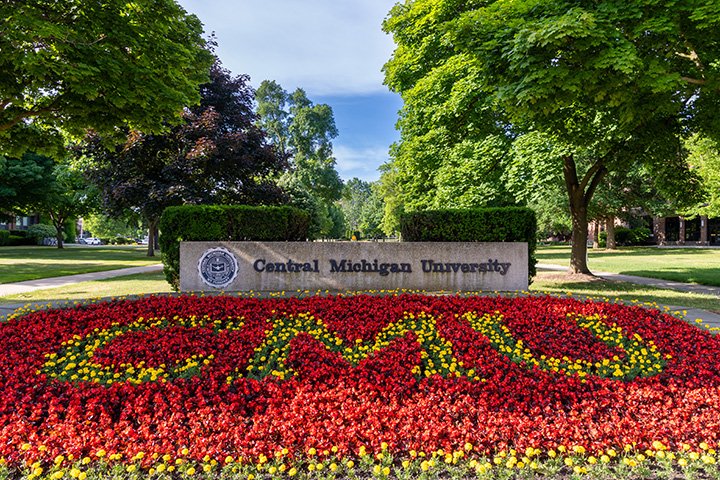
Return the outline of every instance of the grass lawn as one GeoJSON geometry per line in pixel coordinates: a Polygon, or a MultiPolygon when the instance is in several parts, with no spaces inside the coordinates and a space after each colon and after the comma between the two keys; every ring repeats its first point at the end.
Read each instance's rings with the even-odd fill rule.
{"type": "MultiPolygon", "coordinates": [[[[564,273],[550,272],[540,272],[530,287],[532,293],[542,294],[583,296],[604,299],[611,301],[620,300],[629,303],[634,301],[702,309],[720,313],[720,303],[716,297],[656,288],[621,282],[592,279],[582,276],[570,276],[564,273]]],[[[86,300],[96,298],[102,298],[170,292],[170,287],[166,281],[162,272],[155,272],[80,283],[60,288],[40,290],[26,293],[0,297],[0,304],[34,303],[39,304],[67,300],[86,300]]]]}
{"type": "MultiPolygon", "coordinates": [[[[706,285],[720,286],[720,249],[714,248],[668,248],[646,247],[622,247],[614,251],[599,249],[588,249],[588,265],[591,271],[601,271],[690,283],[696,283],[706,285]]],[[[570,246],[539,246],[536,255],[539,263],[549,263],[561,265],[569,265],[570,259],[570,246]]]]}
{"type": "Polygon", "coordinates": [[[95,298],[122,297],[122,296],[169,292],[172,290],[161,272],[131,275],[95,281],[83,282],[59,288],[46,289],[25,293],[0,297],[0,304],[35,303],[42,303],[69,300],[85,300],[95,298]]]}
{"type": "Polygon", "coordinates": [[[572,275],[556,272],[540,272],[535,278],[530,288],[531,293],[545,293],[555,295],[569,295],[580,297],[590,297],[610,301],[621,300],[625,303],[637,302],[655,304],[659,306],[680,306],[688,308],[696,308],[720,313],[720,300],[714,296],[663,289],[617,281],[610,281],[579,275],[572,275]]]}
{"type": "Polygon", "coordinates": [[[146,257],[146,247],[138,246],[74,246],[61,249],[53,247],[27,246],[25,247],[0,247],[0,283],[10,283],[36,279],[103,271],[148,265],[160,263],[160,257],[146,257]]]}

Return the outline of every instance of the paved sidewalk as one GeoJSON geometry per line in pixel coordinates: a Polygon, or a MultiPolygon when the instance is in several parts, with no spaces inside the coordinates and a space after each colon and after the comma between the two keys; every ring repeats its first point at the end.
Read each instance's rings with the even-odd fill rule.
{"type": "MultiPolygon", "coordinates": [[[[0,297],[10,295],[44,289],[57,288],[88,281],[98,280],[136,274],[156,272],[162,270],[162,264],[154,264],[152,265],[97,272],[59,277],[41,279],[5,284],[0,284],[0,297]]],[[[35,303],[26,301],[13,304],[0,305],[0,321],[19,308],[21,308],[29,303],[35,303]]],[[[66,303],[65,301],[53,302],[58,305],[66,303]]]]}
{"type": "MultiPolygon", "coordinates": [[[[605,272],[592,272],[596,276],[608,280],[619,281],[659,288],[689,292],[714,296],[718,297],[718,308],[720,311],[720,287],[716,287],[694,284],[684,283],[658,279],[605,272]]],[[[699,309],[688,308],[681,306],[668,306],[674,311],[685,311],[687,320],[692,322],[697,319],[702,319],[704,325],[720,328],[720,314],[699,309]]],[[[567,271],[569,267],[552,264],[544,264],[538,263],[536,266],[538,270],[555,271],[567,271]]]]}
{"type": "Polygon", "coordinates": [[[162,263],[152,265],[89,273],[49,278],[12,283],[4,284],[0,284],[0,297],[10,295],[29,292],[42,289],[61,287],[87,281],[97,280],[142,273],[148,273],[162,270],[162,263]]]}

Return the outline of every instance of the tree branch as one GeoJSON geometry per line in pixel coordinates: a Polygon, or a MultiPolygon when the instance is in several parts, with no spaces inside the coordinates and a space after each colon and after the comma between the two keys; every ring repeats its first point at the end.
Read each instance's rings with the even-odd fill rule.
{"type": "Polygon", "coordinates": [[[707,83],[708,82],[704,79],[698,79],[690,77],[683,76],[681,79],[686,82],[691,84],[698,85],[706,85],[707,83]]]}
{"type": "MultiPolygon", "coordinates": [[[[689,49],[690,53],[677,52],[676,55],[682,58],[688,59],[693,62],[700,71],[704,71],[705,69],[697,53],[693,48],[688,45],[686,45],[689,49]]],[[[687,40],[686,43],[687,44],[687,40]]]]}
{"type": "Polygon", "coordinates": [[[580,187],[584,193],[584,191],[593,178],[594,179],[597,172],[605,168],[602,159],[598,159],[593,165],[586,173],[583,178],[582,182],[580,183],[580,187]]]}
{"type": "Polygon", "coordinates": [[[606,167],[602,164],[600,164],[600,168],[596,171],[592,178],[588,187],[584,195],[584,199],[585,205],[589,205],[589,203],[595,191],[602,180],[608,171],[606,167]]]}
{"type": "Polygon", "coordinates": [[[50,105],[49,106],[35,110],[31,110],[25,111],[17,115],[8,121],[4,123],[0,124],[0,132],[8,130],[24,120],[28,118],[38,116],[43,114],[54,110],[54,106],[50,105]]]}

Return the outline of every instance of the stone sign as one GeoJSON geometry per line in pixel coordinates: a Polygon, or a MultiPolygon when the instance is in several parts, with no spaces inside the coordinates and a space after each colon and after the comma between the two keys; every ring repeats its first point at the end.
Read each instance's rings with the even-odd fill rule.
{"type": "Polygon", "coordinates": [[[422,242],[381,243],[377,242],[182,242],[180,248],[180,286],[182,291],[270,291],[321,290],[342,291],[404,289],[434,291],[513,291],[528,289],[528,243],[422,242]]]}

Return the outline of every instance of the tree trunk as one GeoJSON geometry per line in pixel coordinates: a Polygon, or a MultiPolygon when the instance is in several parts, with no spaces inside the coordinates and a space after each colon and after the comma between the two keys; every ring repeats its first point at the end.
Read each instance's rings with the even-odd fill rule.
{"type": "Polygon", "coordinates": [[[576,273],[591,274],[587,264],[587,229],[588,225],[587,218],[587,209],[577,201],[571,203],[572,232],[571,239],[571,252],[570,273],[576,273]]]}
{"type": "Polygon", "coordinates": [[[147,257],[154,257],[155,255],[154,250],[155,252],[156,236],[158,220],[156,219],[148,219],[148,238],[147,257]]]}
{"type": "Polygon", "coordinates": [[[63,249],[64,247],[63,243],[64,239],[64,218],[60,216],[51,213],[50,216],[52,222],[56,229],[56,233],[57,249],[63,249]]]}
{"type": "Polygon", "coordinates": [[[606,218],[606,235],[607,233],[606,242],[606,249],[613,250],[617,249],[617,246],[615,236],[615,216],[610,216],[606,218]]]}
{"type": "Polygon", "coordinates": [[[599,242],[600,224],[599,220],[595,220],[593,223],[592,233],[593,249],[598,249],[599,247],[599,242]]]}
{"type": "Polygon", "coordinates": [[[159,219],[156,223],[154,231],[154,239],[155,243],[154,247],[156,251],[160,251],[159,240],[159,227],[158,229],[159,219]]]}
{"type": "Polygon", "coordinates": [[[596,161],[580,181],[577,174],[577,168],[573,156],[569,155],[563,158],[563,171],[567,190],[572,221],[572,234],[571,239],[572,243],[569,273],[591,274],[587,264],[587,247],[588,231],[587,208],[595,190],[607,171],[601,160],[596,161]]]}

